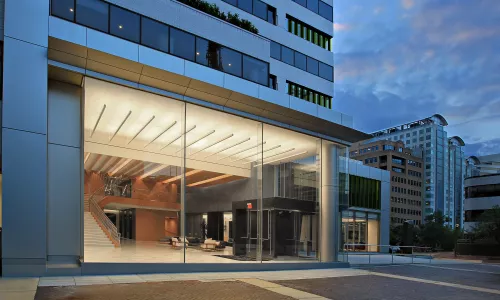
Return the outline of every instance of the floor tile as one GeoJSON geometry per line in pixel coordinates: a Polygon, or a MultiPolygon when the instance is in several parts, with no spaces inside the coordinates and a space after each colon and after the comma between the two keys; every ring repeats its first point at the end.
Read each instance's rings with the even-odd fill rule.
{"type": "Polygon", "coordinates": [[[281,286],[273,288],[266,288],[267,290],[284,295],[295,298],[296,299],[306,299],[315,298],[320,297],[319,296],[291,288],[281,286]]]}
{"type": "Polygon", "coordinates": [[[76,286],[77,285],[92,285],[109,284],[113,284],[113,282],[106,276],[82,276],[80,277],[74,277],[76,286]]]}
{"type": "Polygon", "coordinates": [[[145,282],[147,281],[143,279],[137,275],[117,275],[115,276],[108,276],[109,279],[114,283],[140,283],[145,282]]]}
{"type": "Polygon", "coordinates": [[[3,300],[33,300],[35,296],[36,291],[10,291],[8,292],[4,291],[0,291],[0,299],[3,300]]]}
{"type": "Polygon", "coordinates": [[[137,276],[148,282],[154,282],[169,281],[173,280],[171,276],[164,274],[142,274],[137,276]]]}
{"type": "Polygon", "coordinates": [[[247,278],[249,279],[239,279],[239,281],[240,281],[257,286],[257,287],[266,288],[274,288],[283,287],[279,285],[274,283],[259,279],[251,278],[247,278]]]}
{"type": "Polygon", "coordinates": [[[69,277],[65,278],[58,279],[48,278],[41,278],[38,284],[38,286],[73,286],[75,285],[75,281],[73,277],[69,277]]]}
{"type": "Polygon", "coordinates": [[[7,278],[5,279],[0,279],[0,292],[3,291],[36,291],[39,279],[37,278],[7,278]]]}

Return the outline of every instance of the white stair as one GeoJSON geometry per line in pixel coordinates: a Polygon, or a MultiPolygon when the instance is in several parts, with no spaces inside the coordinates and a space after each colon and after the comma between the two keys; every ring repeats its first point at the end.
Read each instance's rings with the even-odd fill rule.
{"type": "Polygon", "coordinates": [[[94,246],[114,248],[114,245],[101,228],[90,212],[84,212],[84,245],[89,246],[96,247],[94,246]]]}

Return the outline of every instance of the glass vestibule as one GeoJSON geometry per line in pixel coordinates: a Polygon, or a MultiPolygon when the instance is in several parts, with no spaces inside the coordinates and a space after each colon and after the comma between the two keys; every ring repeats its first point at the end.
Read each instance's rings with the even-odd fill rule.
{"type": "Polygon", "coordinates": [[[85,117],[84,126],[85,145],[83,159],[85,174],[84,191],[85,205],[84,261],[121,262],[157,262],[220,263],[309,260],[319,260],[320,208],[321,139],[237,116],[86,77],[84,100],[85,117]]]}

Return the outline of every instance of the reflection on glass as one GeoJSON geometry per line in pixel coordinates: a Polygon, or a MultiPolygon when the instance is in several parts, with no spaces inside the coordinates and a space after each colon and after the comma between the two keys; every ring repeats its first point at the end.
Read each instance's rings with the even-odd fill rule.
{"type": "Polygon", "coordinates": [[[102,31],[107,32],[108,30],[108,16],[109,4],[106,3],[99,0],[76,0],[76,9],[78,13],[76,17],[76,22],[89,27],[102,31]]]}

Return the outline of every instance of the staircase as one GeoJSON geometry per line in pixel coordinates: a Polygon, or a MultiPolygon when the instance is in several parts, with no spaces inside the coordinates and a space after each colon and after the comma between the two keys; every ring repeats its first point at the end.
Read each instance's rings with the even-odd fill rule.
{"type": "Polygon", "coordinates": [[[104,232],[93,217],[92,213],[85,211],[84,214],[84,246],[90,246],[94,247],[96,246],[110,248],[115,248],[112,242],[104,232]]]}

